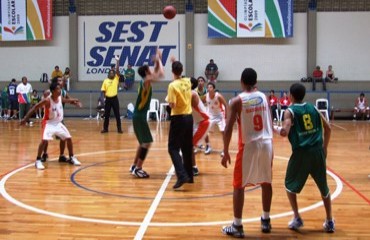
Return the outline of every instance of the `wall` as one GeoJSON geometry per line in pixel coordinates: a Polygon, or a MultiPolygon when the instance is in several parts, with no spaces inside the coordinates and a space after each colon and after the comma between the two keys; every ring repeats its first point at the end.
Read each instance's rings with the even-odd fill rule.
{"type": "MultiPolygon", "coordinates": [[[[286,80],[299,80],[306,71],[306,13],[295,13],[294,18],[294,37],[290,39],[228,39],[218,40],[207,39],[207,14],[195,14],[195,75],[203,75],[204,68],[212,57],[218,65],[221,72],[219,76],[220,80],[238,80],[243,68],[249,66],[256,68],[259,74],[259,79],[275,81],[286,80]]],[[[370,69],[367,65],[370,61],[370,45],[368,41],[370,37],[370,29],[367,25],[370,19],[370,12],[318,12],[318,45],[317,63],[325,70],[328,64],[332,64],[336,73],[340,80],[357,81],[365,81],[370,79],[370,69]]],[[[54,40],[49,42],[22,42],[16,43],[0,42],[0,81],[8,81],[14,77],[19,79],[24,75],[28,76],[30,80],[38,80],[42,72],[47,72],[49,76],[55,65],[59,65],[63,70],[68,64],[68,17],[54,17],[54,40]]],[[[183,56],[179,58],[184,61],[183,56]]]]}
{"type": "Polygon", "coordinates": [[[35,80],[39,80],[42,73],[46,72],[50,76],[52,71],[54,70],[55,65],[59,65],[62,71],[69,65],[69,32],[68,28],[69,26],[68,17],[58,17],[53,19],[53,41],[15,42],[0,42],[0,81],[4,81],[9,82],[13,77],[20,81],[22,76],[27,76],[29,80],[33,81],[35,80]]]}
{"type": "Polygon", "coordinates": [[[317,19],[318,23],[317,34],[318,41],[317,48],[317,64],[321,66],[323,70],[326,70],[328,65],[333,65],[333,69],[338,77],[343,80],[360,80],[364,81],[370,79],[370,70],[369,66],[370,60],[370,46],[369,42],[370,36],[370,29],[368,25],[370,21],[370,12],[343,12],[339,13],[331,12],[329,13],[318,13],[317,19]]]}

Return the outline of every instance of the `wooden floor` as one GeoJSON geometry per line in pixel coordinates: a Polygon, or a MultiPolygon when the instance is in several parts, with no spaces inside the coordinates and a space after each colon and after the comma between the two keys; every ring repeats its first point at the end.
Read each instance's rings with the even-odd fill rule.
{"type": "MultiPolygon", "coordinates": [[[[114,120],[110,124],[110,133],[101,135],[102,121],[75,119],[66,119],[66,123],[73,137],[75,153],[82,163],[81,167],[58,163],[56,159],[59,152],[59,141],[50,141],[49,146],[49,160],[46,170],[41,171],[34,168],[37,147],[40,140],[40,122],[35,122],[33,127],[19,126],[17,121],[0,122],[1,175],[0,222],[0,239],[191,239],[228,239],[221,232],[221,226],[230,223],[233,218],[232,209],[232,167],[224,169],[220,164],[221,137],[219,133],[211,134],[212,147],[215,151],[209,155],[199,152],[196,156],[200,174],[195,179],[195,184],[186,184],[182,191],[173,191],[172,187],[176,179],[171,170],[171,161],[167,151],[168,122],[150,122],[154,141],[143,168],[152,176],[148,179],[138,179],[130,175],[128,170],[134,156],[137,144],[133,131],[132,122],[123,121],[124,134],[117,134],[114,120]]],[[[268,234],[261,234],[259,219],[261,212],[261,192],[259,188],[247,189],[243,214],[246,237],[251,239],[262,238],[287,239],[301,238],[310,239],[370,239],[370,178],[370,122],[345,122],[337,121],[332,124],[333,131],[327,163],[329,173],[328,180],[333,199],[333,213],[336,220],[336,232],[328,235],[321,230],[324,217],[324,209],[320,201],[319,193],[313,181],[309,179],[303,191],[298,197],[299,205],[305,225],[300,232],[289,231],[287,224],[292,217],[284,186],[284,178],[288,158],[291,152],[288,140],[277,136],[274,140],[274,150],[275,154],[273,170],[272,233],[268,234]]],[[[236,142],[236,131],[234,131],[231,147],[235,158],[236,142]]]]}

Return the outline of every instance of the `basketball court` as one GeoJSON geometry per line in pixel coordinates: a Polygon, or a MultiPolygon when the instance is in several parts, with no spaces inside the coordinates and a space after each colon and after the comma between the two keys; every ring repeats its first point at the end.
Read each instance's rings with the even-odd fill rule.
{"type": "MultiPolygon", "coordinates": [[[[0,189],[2,196],[0,203],[0,239],[205,239],[228,239],[221,232],[221,227],[231,222],[233,218],[232,207],[232,185],[233,163],[227,170],[220,165],[220,153],[222,146],[221,136],[218,132],[210,134],[213,151],[209,156],[201,152],[196,153],[197,164],[201,174],[195,178],[195,184],[185,184],[181,191],[174,191],[172,187],[176,180],[167,148],[169,122],[150,122],[154,142],[143,167],[150,175],[150,179],[138,179],[129,173],[129,168],[135,155],[137,144],[131,121],[123,121],[123,134],[116,134],[114,120],[110,125],[110,133],[101,135],[102,121],[74,119],[66,119],[66,123],[73,137],[75,154],[82,163],[80,167],[58,162],[59,142],[56,140],[49,143],[49,159],[44,170],[35,170],[34,163],[40,138],[40,122],[35,122],[33,127],[19,126],[17,121],[0,122],[2,156],[0,189]]],[[[286,239],[294,238],[325,239],[368,239],[370,235],[367,220],[370,216],[369,162],[370,158],[370,124],[366,121],[335,121],[332,125],[332,134],[327,162],[328,181],[333,201],[333,214],[336,221],[336,232],[332,234],[323,233],[322,226],[325,215],[319,192],[312,179],[309,179],[303,191],[298,197],[298,202],[305,225],[300,232],[290,231],[286,225],[292,217],[284,186],[285,171],[291,151],[288,139],[274,135],[273,194],[271,214],[272,231],[269,235],[260,232],[261,198],[261,191],[259,187],[246,188],[243,216],[246,238],[263,238],[286,239]]],[[[233,160],[235,158],[237,139],[237,133],[235,128],[230,146],[233,160]]]]}

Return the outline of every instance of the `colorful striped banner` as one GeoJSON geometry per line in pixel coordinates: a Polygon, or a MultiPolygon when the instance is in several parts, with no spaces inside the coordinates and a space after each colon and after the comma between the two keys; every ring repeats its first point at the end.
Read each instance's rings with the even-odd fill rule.
{"type": "Polygon", "coordinates": [[[45,40],[52,40],[52,0],[21,0],[17,1],[1,1],[0,10],[1,13],[0,18],[0,41],[22,41],[45,40]]]}
{"type": "Polygon", "coordinates": [[[208,38],[230,38],[253,37],[276,38],[284,38],[293,37],[293,0],[265,0],[265,3],[260,0],[208,0],[208,38]]]}

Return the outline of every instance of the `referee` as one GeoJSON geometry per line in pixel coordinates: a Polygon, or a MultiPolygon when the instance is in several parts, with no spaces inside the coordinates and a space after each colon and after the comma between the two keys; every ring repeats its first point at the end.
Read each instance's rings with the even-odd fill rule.
{"type": "Polygon", "coordinates": [[[110,113],[112,107],[116,119],[117,125],[117,132],[121,134],[123,133],[121,126],[120,114],[119,109],[119,101],[117,96],[118,92],[119,80],[119,55],[115,56],[116,62],[116,70],[110,70],[108,76],[103,82],[101,89],[105,99],[105,104],[104,125],[103,129],[100,133],[106,133],[108,132],[110,113]]]}

